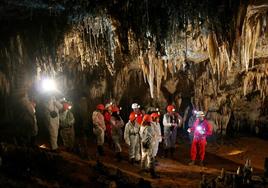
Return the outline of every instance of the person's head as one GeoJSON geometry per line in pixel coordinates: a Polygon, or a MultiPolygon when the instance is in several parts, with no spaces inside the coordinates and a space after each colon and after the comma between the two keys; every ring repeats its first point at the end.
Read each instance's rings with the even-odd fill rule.
{"type": "Polygon", "coordinates": [[[159,122],[160,113],[158,112],[159,113],[155,112],[151,114],[152,121],[155,122],[159,122]]]}
{"type": "Polygon", "coordinates": [[[196,112],[196,117],[200,119],[200,120],[204,120],[205,115],[203,111],[200,111],[196,112]]]}
{"type": "Polygon", "coordinates": [[[167,112],[170,113],[170,114],[175,112],[175,106],[171,105],[168,105],[167,108],[167,112]]]}
{"type": "Polygon", "coordinates": [[[129,120],[132,122],[134,122],[136,119],[137,115],[133,112],[131,112],[129,116],[129,120]]]}
{"type": "Polygon", "coordinates": [[[141,122],[142,126],[147,126],[151,124],[152,120],[151,115],[147,114],[146,113],[143,117],[142,124],[141,122]]]}
{"type": "Polygon", "coordinates": [[[67,111],[67,110],[71,109],[71,105],[69,103],[65,102],[63,104],[63,111],[67,111]]]}
{"type": "Polygon", "coordinates": [[[140,110],[140,105],[136,104],[138,103],[133,103],[131,106],[131,107],[135,113],[138,113],[140,110]]]}
{"type": "Polygon", "coordinates": [[[120,108],[116,107],[118,106],[113,106],[112,111],[112,113],[115,113],[120,114],[120,108]]]}
{"type": "Polygon", "coordinates": [[[113,105],[112,103],[108,103],[105,105],[105,109],[111,114],[112,113],[113,105]]]}
{"type": "Polygon", "coordinates": [[[105,108],[103,104],[98,104],[96,107],[97,110],[101,112],[102,112],[106,109],[105,108]]]}

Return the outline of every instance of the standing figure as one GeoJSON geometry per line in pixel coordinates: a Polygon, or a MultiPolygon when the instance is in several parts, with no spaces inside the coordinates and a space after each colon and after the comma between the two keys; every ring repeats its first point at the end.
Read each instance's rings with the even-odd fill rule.
{"type": "Polygon", "coordinates": [[[164,114],[163,122],[164,130],[164,139],[165,157],[169,156],[168,155],[169,150],[172,158],[175,151],[175,147],[177,135],[177,130],[180,125],[181,127],[182,120],[181,116],[177,113],[175,111],[175,107],[172,105],[168,105],[167,108],[167,112],[168,113],[164,114]]]}
{"type": "Polygon", "coordinates": [[[24,93],[23,93],[18,102],[14,108],[14,121],[16,121],[16,138],[17,144],[25,146],[29,146],[34,147],[35,145],[35,139],[38,133],[38,129],[35,111],[35,103],[29,100],[28,94],[24,93]]]}
{"type": "Polygon", "coordinates": [[[112,139],[114,143],[115,147],[116,157],[118,161],[121,161],[121,153],[122,149],[120,144],[122,136],[122,127],[124,126],[124,122],[119,114],[120,111],[118,107],[114,106],[112,111],[113,111],[112,115],[111,116],[111,133],[112,139]]]}
{"type": "Polygon", "coordinates": [[[151,125],[153,129],[154,133],[153,136],[154,134],[153,141],[153,154],[154,162],[156,162],[156,157],[158,150],[159,144],[162,140],[161,129],[159,121],[160,114],[155,112],[151,114],[152,121],[151,125]]]}
{"type": "Polygon", "coordinates": [[[206,137],[212,134],[212,127],[204,117],[205,116],[203,111],[198,111],[196,114],[197,119],[192,127],[188,129],[188,132],[193,132],[194,136],[192,143],[191,150],[191,159],[192,161],[188,164],[190,165],[194,165],[196,160],[197,150],[200,158],[200,165],[202,166],[204,165],[205,151],[206,141],[206,137]]]}
{"type": "Polygon", "coordinates": [[[111,117],[112,113],[113,105],[112,103],[109,103],[105,105],[105,109],[103,115],[104,113],[104,119],[106,128],[105,135],[105,140],[108,144],[110,148],[112,148],[113,140],[112,142],[111,127],[111,117]]]}
{"type": "Polygon", "coordinates": [[[146,172],[144,171],[149,170],[153,178],[159,178],[159,177],[155,172],[155,166],[153,158],[153,144],[154,132],[152,126],[151,127],[152,120],[151,116],[147,114],[145,114],[143,118],[142,124],[139,132],[141,140],[141,149],[142,153],[141,162],[141,166],[142,172],[146,172]]]}
{"type": "Polygon", "coordinates": [[[98,104],[100,105],[97,105],[96,109],[93,113],[92,115],[93,127],[93,132],[95,135],[97,139],[97,151],[99,155],[103,156],[104,154],[103,146],[104,142],[104,136],[106,128],[104,120],[103,112],[105,108],[103,104],[98,104]]]}
{"type": "Polygon", "coordinates": [[[133,111],[129,116],[129,120],[125,127],[124,134],[124,139],[129,148],[129,159],[131,164],[134,164],[135,161],[140,161],[140,146],[139,131],[140,127],[136,122],[136,115],[133,111]]]}
{"type": "Polygon", "coordinates": [[[60,114],[60,135],[62,139],[63,143],[63,146],[66,147],[67,150],[71,151],[73,150],[75,138],[74,127],[75,120],[73,114],[70,110],[71,109],[71,105],[69,103],[65,102],[63,104],[63,110],[60,114]]]}
{"type": "Polygon", "coordinates": [[[50,97],[48,102],[47,102],[46,106],[47,112],[46,110],[46,115],[49,121],[48,128],[49,135],[50,139],[50,144],[52,151],[57,151],[58,149],[58,140],[59,122],[59,110],[63,109],[62,108],[62,104],[54,97],[50,97]]]}

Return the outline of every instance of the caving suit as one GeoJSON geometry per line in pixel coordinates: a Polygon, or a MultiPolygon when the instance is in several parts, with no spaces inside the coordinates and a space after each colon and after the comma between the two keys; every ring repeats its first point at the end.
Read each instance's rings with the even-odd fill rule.
{"type": "Polygon", "coordinates": [[[140,145],[139,132],[140,126],[135,122],[137,121],[130,122],[132,121],[128,121],[128,122],[125,127],[124,134],[124,139],[126,143],[129,147],[129,159],[135,161],[133,160],[139,161],[141,157],[140,154],[140,145]]]}
{"type": "Polygon", "coordinates": [[[57,144],[58,139],[59,123],[59,110],[63,108],[63,105],[54,98],[51,98],[46,105],[47,109],[46,115],[49,121],[48,128],[50,140],[51,149],[54,150],[58,149],[58,142],[57,144]]]}
{"type": "Polygon", "coordinates": [[[153,145],[154,131],[151,125],[140,126],[140,130],[139,132],[141,140],[141,155],[142,153],[141,160],[141,169],[149,169],[153,168],[153,145]]]}
{"type": "Polygon", "coordinates": [[[153,157],[156,157],[158,150],[159,144],[162,140],[161,131],[160,123],[158,122],[152,122],[151,125],[154,132],[153,143],[153,157]]]}
{"type": "Polygon", "coordinates": [[[60,114],[60,133],[63,143],[64,146],[70,149],[73,148],[75,139],[74,125],[75,121],[74,117],[71,111],[67,110],[66,110],[61,113],[60,114]]]}
{"type": "Polygon", "coordinates": [[[179,114],[173,113],[166,113],[163,118],[164,134],[164,145],[166,156],[169,149],[171,153],[172,156],[175,150],[175,147],[177,135],[177,130],[181,122],[181,118],[180,118],[179,114]]]}
{"type": "Polygon", "coordinates": [[[199,118],[195,121],[195,122],[192,128],[191,126],[191,132],[193,132],[194,137],[192,142],[191,151],[191,160],[194,161],[196,160],[197,150],[201,161],[203,161],[205,157],[205,153],[206,139],[207,136],[212,134],[212,127],[205,118],[202,122],[199,118]]]}
{"type": "Polygon", "coordinates": [[[118,153],[116,152],[121,152],[122,150],[120,143],[121,142],[122,134],[122,128],[124,125],[124,123],[120,116],[114,117],[115,116],[111,116],[111,133],[112,139],[115,145],[115,152],[118,153]]]}
{"type": "Polygon", "coordinates": [[[104,142],[104,137],[106,128],[103,114],[99,111],[97,110],[95,111],[94,111],[92,115],[93,127],[93,132],[95,135],[97,139],[97,145],[99,146],[103,146],[104,142]]]}

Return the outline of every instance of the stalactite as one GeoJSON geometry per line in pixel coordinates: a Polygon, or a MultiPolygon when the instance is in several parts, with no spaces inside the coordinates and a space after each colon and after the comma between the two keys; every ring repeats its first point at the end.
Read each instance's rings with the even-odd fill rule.
{"type": "Polygon", "coordinates": [[[147,80],[149,84],[150,90],[151,99],[152,98],[154,98],[154,82],[155,74],[155,70],[154,66],[155,66],[153,59],[154,61],[153,56],[155,55],[151,53],[149,54],[148,55],[149,70],[149,74],[147,76],[147,80]]]}
{"type": "Polygon", "coordinates": [[[208,36],[207,41],[207,47],[210,61],[213,72],[215,74],[217,70],[218,60],[218,47],[217,43],[215,39],[214,33],[210,33],[208,36]]]}

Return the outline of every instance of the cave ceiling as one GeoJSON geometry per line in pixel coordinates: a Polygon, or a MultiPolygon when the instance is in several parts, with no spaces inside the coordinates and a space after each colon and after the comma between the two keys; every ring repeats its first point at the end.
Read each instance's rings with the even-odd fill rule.
{"type": "Polygon", "coordinates": [[[268,92],[267,86],[268,28],[268,2],[264,0],[219,0],[143,0],[139,1],[131,0],[75,0],[2,0],[0,4],[1,39],[0,46],[0,91],[2,98],[18,93],[22,90],[28,91],[35,82],[43,76],[50,76],[59,78],[63,92],[76,91],[92,99],[104,100],[108,98],[113,98],[119,103],[123,101],[131,102],[135,100],[164,106],[168,103],[181,104],[181,98],[192,99],[196,107],[204,110],[219,109],[223,104],[234,110],[251,103],[258,103],[258,109],[264,106],[268,92]]]}

